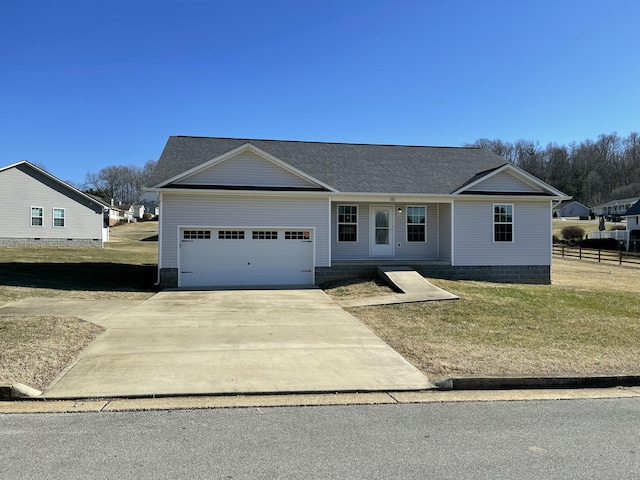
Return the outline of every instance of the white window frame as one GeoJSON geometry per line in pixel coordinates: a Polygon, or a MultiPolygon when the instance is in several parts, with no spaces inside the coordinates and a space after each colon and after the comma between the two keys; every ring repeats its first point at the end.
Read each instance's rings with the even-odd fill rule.
{"type": "Polygon", "coordinates": [[[55,228],[65,228],[66,226],[66,213],[65,208],[57,207],[53,207],[52,210],[52,216],[53,214],[52,222],[52,226],[55,228]],[[62,216],[61,218],[57,218],[56,215],[56,211],[62,211],[62,216]],[[56,225],[56,220],[59,219],[63,220],[62,221],[62,225],[56,225]]]}
{"type": "Polygon", "coordinates": [[[43,207],[35,206],[31,206],[30,209],[30,226],[32,227],[39,228],[43,228],[44,226],[44,209],[43,207]],[[38,217],[34,217],[33,212],[34,209],[39,209],[40,211],[40,216],[38,217]],[[34,225],[33,223],[33,219],[35,218],[39,218],[40,220],[40,225],[34,225]]]}
{"type": "Polygon", "coordinates": [[[494,243],[514,243],[514,228],[515,208],[513,203],[494,203],[492,207],[492,234],[494,243]],[[495,211],[497,206],[505,206],[510,207],[511,213],[511,221],[497,222],[495,217],[496,215],[495,211]],[[496,240],[496,225],[511,225],[511,240],[496,240]]]}
{"type": "Polygon", "coordinates": [[[336,215],[337,226],[336,231],[336,241],[339,243],[344,243],[349,244],[358,243],[359,239],[359,229],[358,225],[359,215],[359,206],[355,204],[337,204],[336,215]],[[356,222],[340,222],[340,207],[355,207],[356,222]],[[355,241],[347,240],[340,240],[340,225],[350,225],[355,226],[355,241]]]}
{"type": "Polygon", "coordinates": [[[406,229],[405,227],[406,242],[411,244],[420,243],[427,243],[427,209],[426,205],[407,205],[406,208],[405,221],[406,229]],[[409,208],[420,208],[424,209],[424,223],[409,223],[409,208]],[[424,240],[420,241],[413,240],[409,240],[409,225],[413,226],[417,225],[420,226],[420,225],[424,226],[424,240]]]}

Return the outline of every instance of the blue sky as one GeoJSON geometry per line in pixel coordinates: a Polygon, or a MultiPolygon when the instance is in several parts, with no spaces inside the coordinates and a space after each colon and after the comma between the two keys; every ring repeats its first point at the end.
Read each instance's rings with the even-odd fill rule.
{"type": "Polygon", "coordinates": [[[335,0],[109,0],[55,1],[22,0],[3,3],[0,20],[0,167],[25,159],[42,165],[61,179],[82,184],[87,172],[96,172],[109,165],[143,165],[147,160],[158,158],[169,135],[211,136],[343,142],[458,146],[483,138],[567,144],[614,131],[623,136],[640,129],[640,1],[540,0],[425,0],[421,1],[335,0]]]}

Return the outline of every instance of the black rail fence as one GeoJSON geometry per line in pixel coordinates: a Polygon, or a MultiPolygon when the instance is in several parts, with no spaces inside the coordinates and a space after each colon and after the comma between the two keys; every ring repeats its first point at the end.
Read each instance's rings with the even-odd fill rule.
{"type": "Polygon", "coordinates": [[[586,260],[594,260],[600,262],[616,262],[620,265],[627,264],[636,265],[640,265],[640,253],[631,252],[596,249],[584,248],[580,246],[571,246],[563,244],[553,244],[553,254],[563,257],[583,259],[586,260]]]}

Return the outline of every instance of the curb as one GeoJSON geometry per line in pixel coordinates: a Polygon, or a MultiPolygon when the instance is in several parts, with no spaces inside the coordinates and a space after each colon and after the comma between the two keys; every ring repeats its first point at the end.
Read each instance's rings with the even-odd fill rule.
{"type": "Polygon", "coordinates": [[[636,374],[628,375],[606,375],[584,376],[530,376],[526,377],[516,376],[497,376],[493,377],[479,376],[448,376],[437,379],[433,383],[438,390],[480,390],[545,389],[570,389],[593,388],[631,387],[640,386],[640,375],[636,374]]]}
{"type": "Polygon", "coordinates": [[[40,391],[35,389],[19,383],[11,385],[0,385],[0,400],[30,399],[39,397],[43,393],[40,391]]]}

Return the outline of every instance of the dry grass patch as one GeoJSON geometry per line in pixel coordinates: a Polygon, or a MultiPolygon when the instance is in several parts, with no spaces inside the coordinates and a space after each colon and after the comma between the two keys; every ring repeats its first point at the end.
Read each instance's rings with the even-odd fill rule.
{"type": "Polygon", "coordinates": [[[28,317],[16,316],[0,316],[0,384],[9,384],[21,383],[42,390],[94,339],[102,332],[102,328],[75,318],[51,316],[28,317]]]}
{"type": "MultiPolygon", "coordinates": [[[[157,251],[157,222],[144,222],[111,228],[111,241],[102,248],[62,247],[0,247],[0,305],[32,297],[75,299],[112,299],[141,300],[149,298],[155,293],[153,284],[156,279],[157,251]]],[[[48,316],[2,316],[0,311],[0,383],[12,384],[21,383],[40,389],[44,388],[103,330],[99,327],[75,318],[48,316]]]]}
{"type": "MultiPolygon", "coordinates": [[[[482,282],[431,280],[434,284],[459,296],[461,300],[353,308],[351,312],[427,375],[433,378],[449,374],[584,374],[637,372],[640,352],[640,303],[636,301],[640,288],[638,269],[567,260],[554,261],[552,286],[497,284],[482,282]]],[[[342,298],[348,297],[348,292],[342,291],[342,298]]]]}
{"type": "Polygon", "coordinates": [[[337,299],[347,299],[365,298],[369,297],[393,294],[395,291],[379,277],[364,279],[347,279],[330,282],[321,285],[327,294],[337,299]]]}

